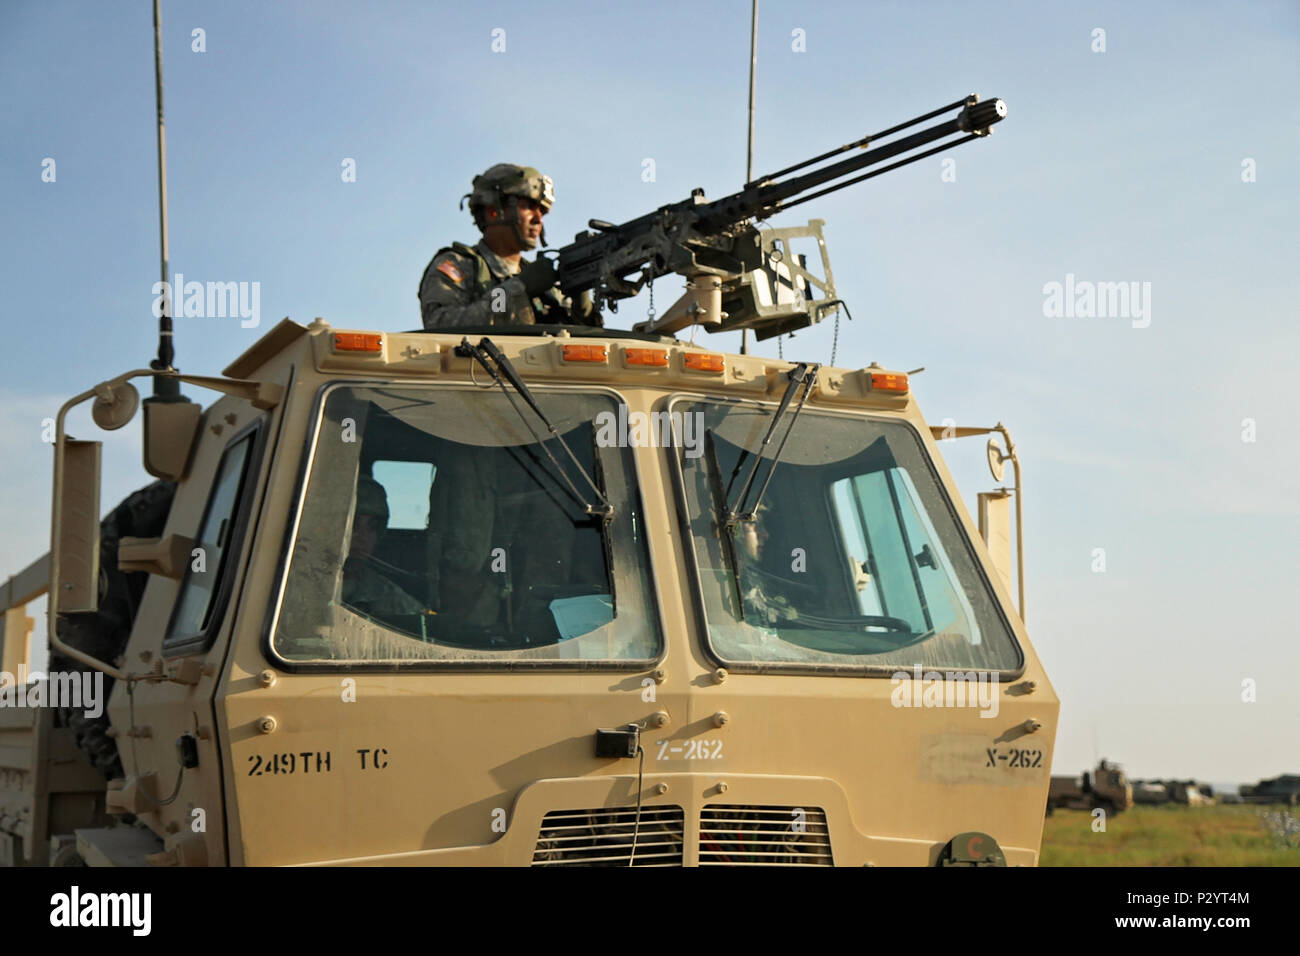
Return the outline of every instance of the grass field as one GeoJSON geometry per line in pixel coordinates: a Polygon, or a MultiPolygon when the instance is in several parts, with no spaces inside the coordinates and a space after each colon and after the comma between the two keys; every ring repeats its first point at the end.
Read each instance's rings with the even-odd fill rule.
{"type": "Polygon", "coordinates": [[[1092,831],[1093,818],[1088,811],[1058,810],[1046,819],[1040,859],[1041,866],[1300,866],[1300,811],[1282,806],[1226,805],[1194,808],[1176,805],[1142,806],[1107,818],[1105,833],[1092,831]]]}

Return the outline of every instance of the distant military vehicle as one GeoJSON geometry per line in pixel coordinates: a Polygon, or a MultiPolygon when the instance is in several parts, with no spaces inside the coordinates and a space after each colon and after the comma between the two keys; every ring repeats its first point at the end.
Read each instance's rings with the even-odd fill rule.
{"type": "Polygon", "coordinates": [[[1165,782],[1170,792],[1173,802],[1183,805],[1195,807],[1208,805],[1213,803],[1213,791],[1206,785],[1193,780],[1176,780],[1165,782]]]}
{"type": "Polygon", "coordinates": [[[1086,771],[1079,777],[1051,776],[1046,810],[1049,814],[1058,808],[1090,810],[1096,808],[1104,808],[1110,815],[1130,809],[1134,803],[1134,789],[1119,766],[1102,759],[1092,774],[1086,771]]]}
{"type": "Polygon", "coordinates": [[[1209,784],[1193,780],[1171,780],[1133,781],[1134,802],[1138,804],[1153,804],[1174,803],[1187,806],[1201,806],[1213,804],[1215,800],[1214,788],[1209,784]]]}
{"type": "MultiPolygon", "coordinates": [[[[907,373],[873,364],[837,367],[717,351],[663,333],[698,326],[752,329],[759,338],[816,322],[837,301],[829,272],[813,284],[806,259],[783,251],[788,231],[756,231],[746,217],[773,214],[794,192],[774,176],[753,182],[727,206],[692,200],[618,227],[596,224],[561,263],[564,278],[608,303],[635,290],[627,270],[687,277],[684,300],[642,331],[546,325],[397,333],[281,321],[215,378],[179,374],[164,351],[152,367],[118,375],[67,401],[56,417],[51,552],[1,587],[4,661],[21,666],[29,653],[25,603],[48,591],[52,669],[110,678],[113,694],[102,717],[75,706],[0,709],[0,854],[12,863],[515,865],[1031,865],[1037,862],[1059,704],[1011,597],[1008,489],[980,496],[979,527],[962,502],[937,440],[992,432],[990,467],[1019,463],[1005,428],[932,428],[923,419],[907,373]],[[99,520],[99,443],[66,434],[68,411],[87,400],[100,427],[122,428],[137,410],[136,377],[154,379],[156,396],[144,402],[144,468],[159,480],[99,520]],[[206,409],[177,395],[180,382],[223,393],[206,409]]],[[[840,176],[954,134],[983,135],[1006,107],[966,98],[956,118],[832,165],[840,176]]]]}
{"type": "Polygon", "coordinates": [[[1157,805],[1172,802],[1171,794],[1165,784],[1159,781],[1144,781],[1133,781],[1133,796],[1135,804],[1146,805],[1157,805]]]}
{"type": "Polygon", "coordinates": [[[1254,785],[1244,785],[1238,790],[1244,803],[1281,803],[1293,806],[1300,805],[1300,775],[1285,774],[1274,778],[1262,780],[1254,785]]]}

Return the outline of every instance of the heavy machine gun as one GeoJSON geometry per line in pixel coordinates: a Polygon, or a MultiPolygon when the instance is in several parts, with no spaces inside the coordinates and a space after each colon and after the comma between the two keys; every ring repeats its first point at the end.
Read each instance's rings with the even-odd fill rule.
{"type": "Polygon", "coordinates": [[[961,100],[752,181],[738,192],[710,203],[698,187],[688,198],[619,225],[595,219],[568,245],[558,250],[559,287],[568,296],[591,290],[598,306],[617,311],[617,301],[634,295],[659,276],[674,272],[687,278],[687,292],[665,312],[634,327],[640,331],[671,333],[694,323],[713,331],[753,329],[760,340],[809,326],[840,307],[819,218],[804,226],[780,229],[758,228],[755,223],[792,207],[989,134],[993,125],[1006,117],[1006,104],[1000,99],[982,101],[973,94],[961,100]],[[821,277],[808,270],[807,255],[793,253],[790,240],[815,239],[823,263],[821,277]],[[955,117],[885,143],[878,142],[956,109],[955,117]],[[832,158],[855,149],[867,150],[850,158],[828,163],[832,158]],[[860,170],[902,156],[884,167],[857,175],[860,170]],[[819,164],[826,164],[796,176],[791,174],[819,164]]]}

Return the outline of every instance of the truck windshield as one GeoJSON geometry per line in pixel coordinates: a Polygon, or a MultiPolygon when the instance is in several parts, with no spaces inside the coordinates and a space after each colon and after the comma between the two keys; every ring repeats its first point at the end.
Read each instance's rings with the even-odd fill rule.
{"type": "Polygon", "coordinates": [[[332,387],[325,396],[273,633],[272,648],[287,661],[427,661],[468,668],[520,668],[604,661],[615,667],[640,667],[660,654],[661,638],[650,589],[647,551],[633,464],[627,449],[597,447],[592,423],[598,414],[618,409],[612,396],[536,389],[539,405],[614,507],[613,519],[589,516],[502,393],[469,387],[332,387]]]}
{"type": "Polygon", "coordinates": [[[905,423],[804,411],[792,433],[754,521],[726,522],[727,501],[734,498],[773,415],[769,407],[680,400],[672,408],[696,416],[705,439],[701,454],[679,456],[698,581],[712,651],[729,666],[775,671],[848,673],[891,672],[912,666],[1018,670],[1023,658],[914,432],[905,423]]]}

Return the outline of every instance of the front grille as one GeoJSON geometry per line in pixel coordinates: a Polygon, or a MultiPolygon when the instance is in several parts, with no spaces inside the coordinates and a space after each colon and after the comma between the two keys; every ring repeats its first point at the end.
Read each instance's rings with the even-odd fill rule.
{"type": "Polygon", "coordinates": [[[633,837],[637,814],[636,807],[554,811],[547,813],[542,822],[532,862],[533,866],[677,866],[683,865],[684,811],[680,806],[642,806],[633,854],[633,837]]]}
{"type": "Polygon", "coordinates": [[[751,866],[834,865],[824,809],[809,807],[741,806],[714,806],[705,807],[701,813],[699,865],[751,866]]]}

